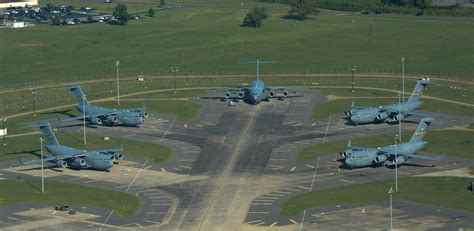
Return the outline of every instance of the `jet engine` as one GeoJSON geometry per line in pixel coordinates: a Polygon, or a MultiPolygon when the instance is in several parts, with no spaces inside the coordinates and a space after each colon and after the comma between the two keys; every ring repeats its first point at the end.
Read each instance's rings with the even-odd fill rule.
{"type": "Polygon", "coordinates": [[[244,98],[245,94],[243,91],[241,91],[238,93],[238,97],[241,99],[244,98]]]}
{"type": "Polygon", "coordinates": [[[74,160],[74,164],[79,166],[84,167],[86,165],[86,161],[84,159],[80,158],[75,158],[74,160]]]}
{"type": "Polygon", "coordinates": [[[289,93],[287,93],[289,92],[285,90],[284,92],[283,90],[283,97],[287,97],[289,93]]]}
{"type": "Polygon", "coordinates": [[[103,123],[101,119],[97,117],[93,117],[91,120],[92,123],[101,125],[103,123]]]}
{"type": "Polygon", "coordinates": [[[350,155],[351,155],[351,152],[348,150],[347,150],[343,152],[340,152],[341,157],[345,158],[350,155]]]}
{"type": "Polygon", "coordinates": [[[122,160],[124,156],[123,155],[122,153],[118,152],[114,152],[113,155],[115,160],[122,160]]]}
{"type": "Polygon", "coordinates": [[[56,164],[58,167],[67,168],[68,167],[68,163],[67,162],[62,160],[58,160],[57,162],[56,160],[56,164]]]}
{"type": "Polygon", "coordinates": [[[269,93],[269,97],[272,98],[275,96],[275,92],[274,91],[270,91],[269,93]]]}
{"type": "Polygon", "coordinates": [[[385,120],[387,118],[389,114],[386,112],[383,112],[379,113],[376,117],[377,120],[385,120]]]}
{"type": "Polygon", "coordinates": [[[144,118],[148,118],[149,114],[147,112],[143,112],[143,116],[144,118]]]}
{"type": "Polygon", "coordinates": [[[387,159],[388,158],[384,155],[379,155],[381,156],[377,156],[375,159],[375,162],[381,164],[379,163],[384,163],[387,159]]]}
{"type": "Polygon", "coordinates": [[[230,97],[230,93],[229,92],[225,92],[224,97],[227,99],[231,98],[230,97]]]}
{"type": "Polygon", "coordinates": [[[117,123],[118,121],[118,120],[117,116],[113,115],[108,115],[106,118],[106,119],[108,122],[117,123]]]}
{"type": "Polygon", "coordinates": [[[353,112],[350,110],[349,110],[345,112],[346,117],[347,116],[351,116],[353,112]]]}

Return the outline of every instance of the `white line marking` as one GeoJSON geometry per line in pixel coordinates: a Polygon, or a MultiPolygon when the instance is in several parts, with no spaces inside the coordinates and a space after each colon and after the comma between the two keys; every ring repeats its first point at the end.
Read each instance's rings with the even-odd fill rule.
{"type": "Polygon", "coordinates": [[[356,182],[348,180],[342,179],[340,179],[340,181],[350,183],[354,183],[356,182]]]}
{"type": "Polygon", "coordinates": [[[275,222],[271,224],[270,227],[273,227],[279,223],[277,222],[275,222]]]}
{"type": "Polygon", "coordinates": [[[326,142],[326,138],[327,134],[330,124],[332,116],[333,115],[330,115],[327,126],[325,132],[323,142],[324,144],[326,142]]]}
{"type": "Polygon", "coordinates": [[[261,220],[257,220],[253,221],[245,222],[245,224],[249,224],[261,222],[261,220]]]}
{"type": "Polygon", "coordinates": [[[303,224],[306,212],[306,209],[305,209],[303,214],[300,226],[299,231],[303,230],[302,229],[303,224]]]}
{"type": "Polygon", "coordinates": [[[125,191],[126,192],[128,192],[131,187],[134,183],[138,176],[141,172],[148,161],[148,159],[146,159],[146,160],[142,166],[135,176],[131,183],[127,188],[125,191]]]}
{"type": "Polygon", "coordinates": [[[313,187],[316,175],[317,170],[319,165],[320,159],[320,157],[318,157],[318,158],[315,169],[312,181],[310,188],[309,192],[310,190],[310,193],[313,189],[313,187]]]}
{"type": "Polygon", "coordinates": [[[20,219],[12,217],[6,217],[9,219],[17,221],[20,221],[20,219]]]}
{"type": "Polygon", "coordinates": [[[294,221],[296,220],[290,219],[289,220],[289,221],[295,224],[298,224],[298,222],[294,221]]]}
{"type": "Polygon", "coordinates": [[[91,181],[86,181],[83,183],[87,183],[85,184],[96,182],[100,180],[89,180],[91,181]]]}
{"type": "Polygon", "coordinates": [[[271,212],[247,212],[250,214],[268,214],[271,212]]]}
{"type": "Polygon", "coordinates": [[[305,190],[310,190],[310,188],[302,186],[297,186],[298,188],[307,189],[305,190]]]}
{"type": "Polygon", "coordinates": [[[151,204],[151,206],[171,206],[171,204],[151,204]]]}
{"type": "Polygon", "coordinates": [[[99,231],[102,231],[103,228],[108,221],[112,215],[114,211],[112,210],[109,214],[108,216],[100,228],[99,231]]]}
{"type": "Polygon", "coordinates": [[[160,143],[161,143],[169,131],[171,127],[172,127],[176,120],[175,118],[168,128],[164,134],[159,142],[160,143]]]}

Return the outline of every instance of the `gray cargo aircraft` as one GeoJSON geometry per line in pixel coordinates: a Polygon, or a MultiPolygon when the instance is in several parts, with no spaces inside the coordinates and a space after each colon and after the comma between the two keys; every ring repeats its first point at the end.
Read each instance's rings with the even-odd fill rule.
{"type": "MultiPolygon", "coordinates": [[[[42,133],[44,138],[47,143],[46,148],[53,156],[51,157],[43,158],[43,162],[51,162],[62,168],[73,168],[77,169],[86,168],[109,171],[113,165],[114,161],[123,159],[123,148],[119,149],[99,150],[94,150],[90,151],[84,150],[80,150],[70,147],[62,145],[59,143],[49,123],[39,123],[38,125],[42,133]]],[[[41,163],[41,159],[38,159],[25,162],[20,160],[21,163],[26,165],[29,164],[41,163]]]]}
{"type": "Polygon", "coordinates": [[[350,168],[373,166],[379,166],[383,165],[388,166],[400,165],[406,162],[410,158],[416,158],[439,161],[442,158],[418,155],[417,151],[421,150],[428,142],[424,141],[423,139],[426,133],[426,128],[435,120],[432,118],[423,118],[409,141],[399,144],[376,148],[358,147],[351,146],[351,141],[349,140],[346,151],[339,153],[344,159],[344,164],[350,168]]]}
{"type": "Polygon", "coordinates": [[[427,115],[415,112],[413,111],[419,108],[424,103],[420,100],[420,96],[423,91],[430,82],[429,79],[422,79],[418,80],[413,92],[407,101],[399,104],[393,104],[384,106],[376,107],[366,107],[356,106],[354,102],[352,102],[351,108],[344,113],[348,116],[349,121],[356,125],[362,124],[375,123],[380,123],[384,122],[393,123],[397,122],[411,115],[418,115],[425,116],[427,115]]]}

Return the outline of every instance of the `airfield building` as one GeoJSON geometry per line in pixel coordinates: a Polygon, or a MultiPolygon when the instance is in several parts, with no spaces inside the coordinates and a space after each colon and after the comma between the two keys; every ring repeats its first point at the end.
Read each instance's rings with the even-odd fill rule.
{"type": "Polygon", "coordinates": [[[0,9],[13,8],[19,7],[36,6],[38,5],[38,0],[0,0],[0,9]]]}

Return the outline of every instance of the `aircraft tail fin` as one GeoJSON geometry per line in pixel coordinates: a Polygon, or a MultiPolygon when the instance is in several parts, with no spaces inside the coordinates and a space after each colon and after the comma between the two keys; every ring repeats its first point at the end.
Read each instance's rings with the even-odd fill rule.
{"type": "Polygon", "coordinates": [[[350,148],[351,146],[351,140],[349,140],[347,144],[347,148],[350,148]]]}
{"type": "Polygon", "coordinates": [[[423,78],[419,80],[418,80],[416,85],[411,95],[408,100],[409,101],[415,101],[419,100],[421,95],[423,91],[424,90],[425,90],[427,86],[430,82],[429,78],[423,78]]]}
{"type": "Polygon", "coordinates": [[[44,123],[39,123],[38,125],[43,135],[43,138],[47,141],[48,145],[60,145],[57,139],[51,126],[48,122],[42,122],[44,123]]]}
{"type": "Polygon", "coordinates": [[[355,101],[353,100],[351,104],[351,108],[354,108],[355,106],[355,101]]]}
{"type": "Polygon", "coordinates": [[[79,84],[69,85],[69,90],[74,94],[76,98],[76,102],[80,105],[84,104],[82,103],[89,104],[86,97],[79,84]]]}
{"type": "Polygon", "coordinates": [[[432,118],[423,118],[420,122],[417,128],[412,136],[410,140],[410,142],[418,141],[422,141],[424,137],[426,134],[426,130],[429,125],[436,119],[432,118]]]}

